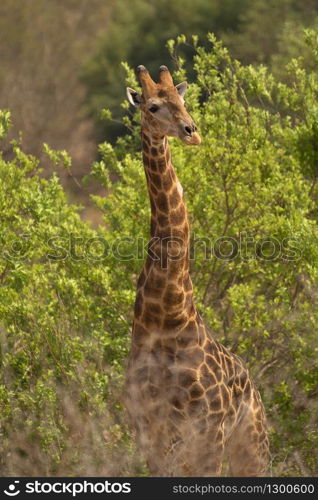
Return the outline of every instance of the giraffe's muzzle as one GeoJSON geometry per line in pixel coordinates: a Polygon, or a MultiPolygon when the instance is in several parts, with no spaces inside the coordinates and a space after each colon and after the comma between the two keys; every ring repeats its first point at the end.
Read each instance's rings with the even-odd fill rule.
{"type": "Polygon", "coordinates": [[[201,137],[200,136],[197,132],[193,132],[191,135],[187,134],[181,137],[182,141],[186,144],[191,145],[200,145],[201,141],[201,137]]]}
{"type": "Polygon", "coordinates": [[[184,123],[181,128],[181,132],[179,136],[181,140],[185,143],[189,145],[199,145],[201,142],[201,138],[199,134],[197,132],[197,128],[193,121],[190,122],[192,123],[184,123]]]}

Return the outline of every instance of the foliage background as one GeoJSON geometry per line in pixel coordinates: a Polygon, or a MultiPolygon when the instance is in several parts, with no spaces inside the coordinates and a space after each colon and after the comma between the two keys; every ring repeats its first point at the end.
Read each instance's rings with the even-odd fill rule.
{"type": "MultiPolygon", "coordinates": [[[[191,217],[193,258],[192,267],[197,304],[216,337],[245,359],[262,393],[270,423],[273,475],[317,475],[317,380],[317,128],[317,8],[314,1],[281,0],[176,2],[133,0],[74,2],[70,0],[53,2],[8,0],[1,2],[2,61],[0,107],[12,110],[13,127],[7,110],[0,114],[1,157],[0,162],[1,285],[0,328],[1,347],[0,414],[1,422],[0,475],[142,475],[148,473],[134,446],[121,405],[122,380],[129,340],[135,282],[143,261],[136,255],[136,239],[147,238],[149,213],[140,153],[138,116],[132,116],[123,100],[125,83],[136,87],[134,73],[122,60],[133,66],[141,62],[155,73],[162,62],[175,69],[175,81],[190,80],[187,104],[205,140],[198,151],[171,140],[174,162],[184,188],[191,217]],[[255,239],[232,259],[219,259],[203,246],[225,236],[238,241],[241,235],[255,239]],[[270,236],[283,245],[275,258],[260,258],[260,243],[270,236]],[[229,53],[209,31],[217,32],[229,48],[229,53]],[[84,203],[85,211],[70,202],[84,203]],[[103,107],[103,117],[113,120],[98,121],[103,107]],[[11,141],[22,130],[22,139],[11,141]]],[[[270,255],[271,245],[265,244],[262,251],[270,255]]]]}

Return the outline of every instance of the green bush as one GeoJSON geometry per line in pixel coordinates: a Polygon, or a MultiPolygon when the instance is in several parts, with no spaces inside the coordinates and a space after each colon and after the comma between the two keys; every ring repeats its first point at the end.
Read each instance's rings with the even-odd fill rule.
{"type": "MultiPolygon", "coordinates": [[[[101,245],[101,237],[80,219],[77,209],[69,204],[56,176],[48,180],[41,179],[37,160],[21,151],[19,144],[14,143],[11,160],[0,159],[1,262],[0,267],[1,375],[0,384],[1,432],[1,470],[5,473],[25,473],[25,466],[31,461],[34,450],[45,453],[45,468],[40,457],[29,474],[51,474],[65,467],[65,456],[70,455],[69,474],[78,474],[82,466],[79,447],[83,446],[88,461],[90,446],[98,446],[98,440],[105,442],[103,448],[112,447],[113,439],[112,434],[116,429],[116,413],[120,412],[120,403],[111,394],[121,382],[122,363],[127,351],[126,339],[129,329],[128,317],[122,313],[132,301],[132,296],[118,286],[114,286],[105,254],[106,242],[101,245]],[[90,422],[96,423],[100,430],[91,437],[93,444],[85,439],[90,422]],[[73,438],[76,431],[81,440],[73,438]],[[105,430],[108,436],[105,440],[102,435],[105,430]]],[[[61,163],[68,167],[70,161],[65,153],[55,153],[46,146],[45,150],[55,164],[61,163]]],[[[0,132],[4,136],[9,124],[9,113],[2,113],[0,132]]],[[[91,473],[107,473],[107,462],[101,472],[96,464],[90,464],[91,473]]],[[[126,439],[124,428],[115,443],[126,439]]]]}
{"type": "MultiPolygon", "coordinates": [[[[185,147],[179,140],[170,140],[173,160],[184,188],[191,219],[192,239],[192,271],[197,305],[217,338],[245,358],[262,393],[267,410],[270,427],[274,475],[317,474],[317,386],[318,380],[317,357],[317,275],[318,271],[317,194],[317,138],[316,133],[318,80],[315,72],[306,72],[300,60],[292,60],[287,67],[289,84],[278,82],[265,66],[245,66],[230,57],[228,52],[214,36],[209,35],[210,49],[196,47],[195,66],[197,77],[188,89],[187,106],[199,127],[203,140],[199,149],[185,147]]],[[[98,198],[98,206],[104,210],[107,226],[112,228],[113,237],[128,236],[133,239],[126,242],[126,255],[135,254],[135,236],[147,237],[149,213],[143,170],[139,154],[134,152],[139,146],[139,116],[135,125],[127,119],[127,125],[135,131],[125,139],[120,139],[115,147],[105,144],[99,147],[103,160],[94,166],[94,173],[109,186],[107,171],[115,172],[119,179],[108,198],[98,198]]],[[[133,279],[141,265],[136,259],[124,264],[124,275],[127,280],[127,271],[133,279]]],[[[316,32],[307,31],[306,38],[314,57],[317,50],[316,32]]],[[[186,76],[179,59],[181,69],[175,76],[175,81],[182,81],[186,76]]],[[[127,84],[136,88],[133,74],[129,69],[127,84]]],[[[175,42],[169,42],[170,50],[175,54],[175,42]]],[[[186,41],[179,37],[178,44],[186,41]]]]}
{"type": "MultiPolygon", "coordinates": [[[[199,127],[203,140],[200,149],[187,147],[177,140],[170,140],[174,162],[184,189],[190,214],[192,234],[192,274],[197,305],[217,338],[245,359],[262,394],[269,421],[274,475],[316,475],[318,470],[317,395],[318,372],[317,365],[317,276],[318,272],[317,217],[317,104],[318,82],[316,74],[302,68],[302,60],[292,60],[287,67],[289,83],[277,81],[264,65],[256,69],[233,60],[219,41],[209,34],[209,48],[198,47],[194,39],[196,81],[189,86],[187,106],[199,127]]],[[[120,390],[125,357],[127,353],[136,279],[142,265],[149,224],[149,206],[140,152],[139,115],[124,118],[132,133],[118,140],[115,146],[105,143],[100,145],[101,160],[92,166],[92,173],[110,192],[105,198],[94,196],[97,205],[104,213],[105,226],[93,230],[80,220],[77,209],[69,205],[56,177],[46,181],[39,178],[37,161],[21,151],[18,144],[14,145],[12,159],[0,159],[1,243],[1,389],[2,469],[13,473],[30,463],[34,449],[46,464],[42,474],[105,474],[106,457],[117,463],[110,472],[118,474],[145,474],[135,455],[120,404],[120,390]],[[89,451],[90,467],[86,466],[84,449],[89,451]],[[18,429],[22,439],[12,440],[18,429]],[[12,445],[18,458],[12,461],[12,445]]],[[[68,166],[70,161],[65,153],[56,153],[45,147],[53,163],[68,166]]],[[[315,32],[307,32],[307,40],[315,56],[318,49],[315,32]]],[[[8,115],[2,114],[0,132],[4,135],[8,125],[8,115]]],[[[134,74],[128,67],[127,84],[136,86],[134,74]]],[[[180,69],[174,79],[182,81],[186,76],[180,60],[180,69]]],[[[175,51],[174,42],[169,42],[170,50],[175,51]]]]}

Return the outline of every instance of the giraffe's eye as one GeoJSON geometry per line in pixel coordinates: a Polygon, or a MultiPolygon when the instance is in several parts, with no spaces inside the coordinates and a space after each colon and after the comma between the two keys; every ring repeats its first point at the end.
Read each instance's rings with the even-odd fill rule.
{"type": "Polygon", "coordinates": [[[149,109],[150,112],[154,113],[159,110],[159,106],[155,104],[153,104],[149,109]]]}

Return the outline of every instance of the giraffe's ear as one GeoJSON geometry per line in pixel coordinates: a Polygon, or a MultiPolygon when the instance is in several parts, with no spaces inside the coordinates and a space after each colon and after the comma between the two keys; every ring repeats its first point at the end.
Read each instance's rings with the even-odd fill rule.
{"type": "Polygon", "coordinates": [[[127,86],[126,91],[128,100],[133,106],[138,107],[140,106],[141,100],[141,96],[134,90],[128,87],[127,86]]]}
{"type": "Polygon", "coordinates": [[[185,81],[181,83],[177,85],[176,84],[176,88],[179,94],[182,98],[184,98],[187,88],[188,85],[186,81],[185,81]]]}

